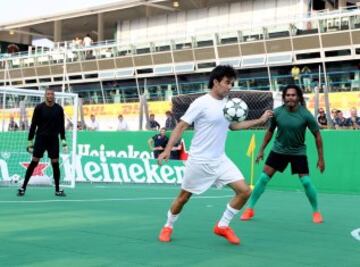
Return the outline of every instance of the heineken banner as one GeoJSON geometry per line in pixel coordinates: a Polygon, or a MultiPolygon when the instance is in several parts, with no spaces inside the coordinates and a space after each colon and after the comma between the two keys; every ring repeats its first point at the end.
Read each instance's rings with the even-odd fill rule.
{"type": "MultiPolygon", "coordinates": [[[[135,132],[85,132],[78,132],[77,158],[75,164],[76,182],[136,183],[181,183],[184,170],[184,161],[170,161],[159,167],[151,152],[147,142],[156,132],[147,131],[135,132]]],[[[314,139],[310,133],[307,134],[307,149],[311,176],[318,189],[322,191],[339,192],[349,192],[360,193],[360,168],[349,168],[348,162],[360,162],[360,131],[322,131],[324,142],[326,169],[324,174],[320,174],[316,167],[317,155],[314,139]]],[[[0,182],[21,180],[31,159],[31,155],[26,152],[27,132],[2,132],[0,136],[0,182]]],[[[229,133],[226,145],[226,151],[228,155],[240,169],[250,183],[252,159],[246,155],[254,132],[257,146],[253,148],[256,154],[263,138],[265,131],[238,131],[229,133]]],[[[277,173],[268,186],[280,189],[302,189],[296,176],[292,176],[288,168],[283,174],[277,173]]],[[[33,174],[37,179],[46,178],[51,181],[52,169],[49,160],[45,157],[38,166],[33,174]]],[[[71,171],[71,160],[68,154],[62,154],[60,161],[63,182],[69,179],[71,171]]],[[[193,131],[188,131],[183,134],[185,152],[189,148],[193,131]]],[[[254,183],[261,172],[264,163],[254,165],[254,183]]],[[[269,144],[265,156],[266,156],[273,144],[269,144]]],[[[71,143],[70,137],[67,142],[71,143]]]]}
{"type": "MultiPolygon", "coordinates": [[[[77,182],[136,183],[181,183],[181,179],[183,175],[184,165],[184,161],[170,161],[162,166],[158,165],[147,143],[148,139],[152,137],[157,132],[79,132],[78,136],[77,155],[75,165],[75,176],[77,182]]],[[[27,133],[23,132],[9,132],[5,133],[0,133],[1,140],[7,142],[1,142],[0,147],[0,180],[4,182],[16,182],[22,179],[31,160],[32,155],[26,152],[27,139],[27,133]],[[10,139],[17,143],[10,142],[10,139]]],[[[52,176],[52,171],[51,164],[47,157],[44,157],[34,171],[32,181],[44,182],[49,181],[52,176]]],[[[67,154],[61,154],[60,159],[61,173],[63,182],[70,180],[71,174],[71,157],[67,154]]]]}

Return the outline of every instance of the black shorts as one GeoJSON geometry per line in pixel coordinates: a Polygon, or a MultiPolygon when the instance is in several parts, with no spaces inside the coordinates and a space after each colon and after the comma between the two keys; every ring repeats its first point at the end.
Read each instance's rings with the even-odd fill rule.
{"type": "Polygon", "coordinates": [[[309,174],[309,169],[308,165],[307,156],[305,155],[291,155],[281,154],[271,151],[267,159],[265,164],[273,168],[278,171],[283,172],[286,168],[289,162],[290,164],[291,162],[291,168],[292,174],[309,174]]]}
{"type": "Polygon", "coordinates": [[[58,136],[36,136],[34,146],[33,157],[40,158],[44,157],[43,156],[45,151],[47,151],[48,157],[51,159],[58,159],[59,157],[59,140],[58,136]]]}

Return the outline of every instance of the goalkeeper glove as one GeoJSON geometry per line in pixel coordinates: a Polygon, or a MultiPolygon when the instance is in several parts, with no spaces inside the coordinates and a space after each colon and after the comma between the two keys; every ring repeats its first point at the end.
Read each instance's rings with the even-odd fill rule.
{"type": "Polygon", "coordinates": [[[63,140],[62,141],[62,145],[63,151],[64,153],[68,153],[68,147],[65,139],[63,140]]]}
{"type": "Polygon", "coordinates": [[[34,141],[30,140],[29,139],[28,144],[26,148],[26,150],[27,152],[32,154],[34,149],[33,150],[34,147],[33,142],[34,141]]]}

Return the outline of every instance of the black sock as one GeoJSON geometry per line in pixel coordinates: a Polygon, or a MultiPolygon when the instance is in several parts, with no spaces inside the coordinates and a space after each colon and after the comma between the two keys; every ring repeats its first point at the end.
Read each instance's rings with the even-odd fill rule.
{"type": "Polygon", "coordinates": [[[57,193],[59,191],[60,175],[59,162],[53,162],[51,163],[52,165],[53,171],[53,175],[55,183],[55,189],[57,193]]]}
{"type": "Polygon", "coordinates": [[[27,185],[32,175],[34,170],[38,164],[38,161],[31,161],[31,162],[26,171],[25,177],[22,187],[25,191],[27,186],[27,185]]]}

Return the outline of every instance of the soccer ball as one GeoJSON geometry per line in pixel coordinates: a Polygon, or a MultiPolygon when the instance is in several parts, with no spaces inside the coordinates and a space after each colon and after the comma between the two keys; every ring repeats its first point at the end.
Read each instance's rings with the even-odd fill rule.
{"type": "Polygon", "coordinates": [[[240,122],[245,120],[248,114],[248,107],[247,105],[242,99],[238,98],[232,98],[227,101],[224,108],[223,109],[224,115],[227,120],[231,122],[240,122]]]}

